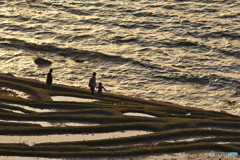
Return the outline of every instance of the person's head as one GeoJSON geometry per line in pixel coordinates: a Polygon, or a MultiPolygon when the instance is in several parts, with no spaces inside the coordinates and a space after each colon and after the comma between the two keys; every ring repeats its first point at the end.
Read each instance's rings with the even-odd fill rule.
{"type": "Polygon", "coordinates": [[[99,83],[99,86],[102,86],[102,83],[99,83]]]}
{"type": "Polygon", "coordinates": [[[96,72],[95,71],[92,75],[95,77],[96,76],[96,72]]]}
{"type": "Polygon", "coordinates": [[[51,67],[49,71],[51,74],[53,71],[53,69],[51,67]]]}

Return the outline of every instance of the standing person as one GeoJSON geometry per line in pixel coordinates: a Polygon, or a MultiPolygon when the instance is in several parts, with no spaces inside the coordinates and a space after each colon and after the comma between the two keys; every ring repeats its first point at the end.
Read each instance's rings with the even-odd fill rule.
{"type": "Polygon", "coordinates": [[[50,67],[49,73],[47,75],[46,83],[47,83],[49,90],[51,88],[52,82],[53,77],[52,76],[53,69],[51,68],[50,67]]]}
{"type": "Polygon", "coordinates": [[[101,95],[102,93],[102,89],[106,90],[105,91],[107,90],[103,87],[102,83],[99,83],[98,90],[98,95],[101,95]]]}
{"type": "Polygon", "coordinates": [[[95,71],[92,75],[92,76],[89,81],[89,85],[91,92],[92,95],[94,95],[96,84],[96,73],[95,71]]]}

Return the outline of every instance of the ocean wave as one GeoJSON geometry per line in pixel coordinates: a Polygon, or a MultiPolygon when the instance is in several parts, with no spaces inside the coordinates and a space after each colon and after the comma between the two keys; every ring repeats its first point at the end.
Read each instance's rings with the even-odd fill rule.
{"type": "Polygon", "coordinates": [[[136,42],[138,39],[138,37],[130,35],[128,36],[117,36],[113,37],[111,41],[117,43],[123,43],[136,42]]]}
{"type": "Polygon", "coordinates": [[[90,13],[82,10],[83,9],[77,9],[73,7],[61,4],[54,3],[50,3],[47,2],[43,3],[44,4],[48,6],[48,7],[51,6],[57,8],[57,10],[59,10],[73,14],[80,15],[90,15],[90,13]]]}
{"type": "Polygon", "coordinates": [[[16,15],[6,15],[2,14],[1,13],[0,18],[18,18],[18,16],[16,15]]]}
{"type": "Polygon", "coordinates": [[[75,36],[70,34],[66,34],[62,35],[57,35],[52,38],[55,39],[61,40],[67,42],[76,42],[80,41],[84,39],[93,38],[93,36],[91,35],[86,35],[88,34],[84,35],[79,35],[75,36]]]}
{"type": "Polygon", "coordinates": [[[69,47],[65,48],[61,48],[53,45],[51,44],[39,44],[35,43],[27,42],[26,41],[14,38],[0,38],[0,45],[3,44],[8,47],[10,46],[16,48],[29,49],[37,51],[42,51],[50,53],[52,52],[57,54],[61,56],[73,58],[75,61],[78,58],[82,58],[90,60],[88,61],[93,61],[97,59],[102,61],[111,62],[115,62],[119,64],[132,63],[130,64],[135,65],[147,68],[158,69],[163,69],[160,67],[155,66],[157,65],[147,64],[130,58],[126,58],[116,55],[109,55],[98,52],[93,51],[81,50],[69,47]]]}
{"type": "Polygon", "coordinates": [[[197,84],[206,85],[214,87],[222,88],[226,87],[235,88],[235,89],[239,87],[237,86],[240,86],[240,82],[234,79],[227,77],[221,76],[214,74],[207,74],[207,75],[188,73],[183,73],[169,72],[168,74],[156,73],[159,71],[155,71],[154,76],[155,74],[154,78],[160,79],[159,78],[166,80],[170,80],[178,82],[187,83],[193,83],[197,84]]]}
{"type": "Polygon", "coordinates": [[[203,33],[195,37],[204,38],[226,38],[235,39],[239,39],[240,35],[238,33],[230,31],[216,31],[208,33],[203,33]]]}
{"type": "Polygon", "coordinates": [[[160,13],[155,13],[147,11],[139,11],[135,13],[133,13],[134,16],[139,17],[153,17],[162,18],[175,17],[175,15],[172,15],[160,13]]]}
{"type": "Polygon", "coordinates": [[[167,40],[164,42],[165,41],[161,42],[161,43],[165,45],[177,47],[186,46],[196,46],[200,45],[196,42],[189,41],[185,39],[180,39],[182,40],[170,40],[172,41],[167,40]]]}
{"type": "Polygon", "coordinates": [[[160,16],[151,12],[140,12],[132,14],[137,17],[158,17],[160,16]]]}
{"type": "Polygon", "coordinates": [[[33,34],[38,35],[47,35],[45,34],[49,35],[53,35],[58,34],[56,32],[48,31],[39,31],[41,32],[36,32],[33,34]]]}
{"type": "Polygon", "coordinates": [[[235,50],[232,48],[222,48],[217,46],[215,47],[209,45],[205,43],[201,43],[187,40],[188,39],[181,39],[177,40],[171,39],[165,39],[160,42],[160,43],[169,47],[193,47],[198,48],[202,51],[212,51],[223,54],[229,56],[233,56],[237,58],[240,58],[240,57],[239,53],[237,49],[235,50]]]}
{"type": "Polygon", "coordinates": [[[11,25],[9,26],[4,28],[4,30],[13,31],[30,32],[31,32],[35,31],[35,27],[25,27],[21,25],[11,25]]]}
{"type": "Polygon", "coordinates": [[[81,15],[91,15],[91,14],[85,11],[79,9],[69,8],[68,8],[67,12],[74,14],[81,15]]]}
{"type": "Polygon", "coordinates": [[[219,18],[225,18],[223,19],[227,18],[225,19],[232,18],[238,18],[236,17],[240,16],[240,13],[235,13],[237,14],[226,14],[216,17],[219,18]]]}

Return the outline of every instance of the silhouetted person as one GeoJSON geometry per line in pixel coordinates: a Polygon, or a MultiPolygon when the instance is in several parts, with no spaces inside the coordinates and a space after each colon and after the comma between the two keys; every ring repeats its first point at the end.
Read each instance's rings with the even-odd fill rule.
{"type": "Polygon", "coordinates": [[[102,89],[106,90],[105,91],[107,90],[103,87],[102,83],[99,83],[98,90],[98,95],[101,95],[102,93],[102,89]]]}
{"type": "Polygon", "coordinates": [[[48,72],[46,82],[48,86],[48,88],[51,88],[52,82],[52,78],[53,80],[52,75],[53,70],[52,67],[49,71],[49,74],[48,72]]]}
{"type": "Polygon", "coordinates": [[[96,73],[95,71],[92,75],[92,76],[89,81],[89,85],[91,92],[92,95],[94,95],[96,84],[96,73]]]}

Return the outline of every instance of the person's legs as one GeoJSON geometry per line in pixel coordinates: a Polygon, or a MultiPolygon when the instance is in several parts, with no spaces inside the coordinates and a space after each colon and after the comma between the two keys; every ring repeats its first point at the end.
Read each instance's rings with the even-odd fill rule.
{"type": "Polygon", "coordinates": [[[51,89],[51,84],[48,83],[47,86],[48,89],[51,89]]]}
{"type": "Polygon", "coordinates": [[[95,87],[94,89],[94,87],[90,87],[91,93],[93,96],[94,94],[95,87]]]}

